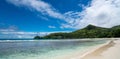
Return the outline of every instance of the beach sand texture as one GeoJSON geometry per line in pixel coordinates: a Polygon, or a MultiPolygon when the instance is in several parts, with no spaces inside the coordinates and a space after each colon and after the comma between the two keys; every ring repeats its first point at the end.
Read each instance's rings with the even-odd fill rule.
{"type": "Polygon", "coordinates": [[[79,59],[120,59],[120,40],[113,40],[115,41],[111,41],[107,44],[101,47],[90,53],[86,55],[82,58],[79,59]]]}

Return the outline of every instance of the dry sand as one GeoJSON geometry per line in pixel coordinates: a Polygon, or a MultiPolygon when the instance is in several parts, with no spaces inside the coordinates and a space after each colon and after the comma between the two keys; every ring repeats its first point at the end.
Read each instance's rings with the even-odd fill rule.
{"type": "Polygon", "coordinates": [[[86,55],[82,58],[79,59],[120,59],[120,40],[113,40],[115,41],[110,41],[108,44],[104,45],[90,53],[86,55]]]}

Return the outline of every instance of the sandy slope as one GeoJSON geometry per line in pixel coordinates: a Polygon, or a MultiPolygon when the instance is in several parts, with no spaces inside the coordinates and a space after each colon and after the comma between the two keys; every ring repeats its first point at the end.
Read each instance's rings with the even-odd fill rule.
{"type": "Polygon", "coordinates": [[[85,57],[81,59],[120,59],[120,40],[115,40],[113,41],[112,41],[108,44],[103,46],[91,53],[86,55],[87,56],[83,56],[85,57]]]}

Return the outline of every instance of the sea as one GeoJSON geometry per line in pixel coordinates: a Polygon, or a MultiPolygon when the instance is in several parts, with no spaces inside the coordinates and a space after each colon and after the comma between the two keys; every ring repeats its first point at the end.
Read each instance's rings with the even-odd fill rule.
{"type": "Polygon", "coordinates": [[[89,49],[93,47],[107,42],[107,40],[103,39],[97,40],[99,39],[69,39],[65,40],[61,39],[53,40],[50,39],[46,40],[23,40],[25,39],[21,40],[23,39],[19,40],[6,40],[2,39],[4,40],[0,40],[0,59],[59,59],[61,56],[61,59],[64,55],[64,57],[67,56],[71,56],[78,51],[82,53],[83,51],[87,51],[89,49]]]}

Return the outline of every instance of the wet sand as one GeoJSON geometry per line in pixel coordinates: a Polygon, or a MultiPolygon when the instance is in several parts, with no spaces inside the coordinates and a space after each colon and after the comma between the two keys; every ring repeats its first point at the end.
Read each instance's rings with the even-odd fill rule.
{"type": "Polygon", "coordinates": [[[89,53],[82,58],[79,59],[120,59],[120,40],[113,40],[115,41],[111,40],[110,42],[104,45],[90,53],[89,53]]]}

